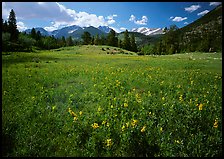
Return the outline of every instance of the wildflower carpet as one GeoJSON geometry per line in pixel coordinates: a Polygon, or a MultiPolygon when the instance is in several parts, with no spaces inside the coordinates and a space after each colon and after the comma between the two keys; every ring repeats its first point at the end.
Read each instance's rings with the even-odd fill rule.
{"type": "Polygon", "coordinates": [[[100,46],[92,48],[96,46],[76,46],[59,50],[42,51],[31,53],[2,53],[2,60],[2,147],[3,156],[122,156],[144,156],[148,157],[170,156],[187,156],[191,157],[204,156],[221,156],[222,152],[222,66],[221,53],[195,53],[159,56],[138,56],[133,53],[123,51],[116,54],[110,54],[111,47],[100,46]]]}

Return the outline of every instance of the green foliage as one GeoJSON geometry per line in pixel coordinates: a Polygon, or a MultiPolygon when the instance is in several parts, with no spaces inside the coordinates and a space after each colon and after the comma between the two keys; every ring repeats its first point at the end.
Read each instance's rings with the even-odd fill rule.
{"type": "MultiPolygon", "coordinates": [[[[3,139],[2,150],[3,156],[18,157],[24,156],[59,157],[67,156],[76,157],[175,157],[221,157],[222,153],[222,65],[222,53],[194,53],[159,56],[106,55],[101,46],[86,46],[69,47],[35,53],[3,53],[2,58],[2,131],[3,139]]],[[[104,50],[118,49],[114,47],[104,46],[104,50]]]]}
{"type": "Polygon", "coordinates": [[[34,39],[23,34],[19,34],[19,39],[18,40],[20,45],[20,49],[24,51],[32,51],[32,46],[35,44],[36,40],[34,40],[34,39]]]}
{"type": "Polygon", "coordinates": [[[139,54],[142,55],[149,55],[153,54],[153,51],[154,45],[149,45],[151,44],[147,45],[146,45],[142,47],[139,54]]]}
{"type": "Polygon", "coordinates": [[[86,45],[91,44],[91,34],[88,32],[84,32],[81,37],[83,41],[83,44],[86,45]]]}
{"type": "Polygon", "coordinates": [[[8,23],[8,27],[7,31],[9,32],[11,36],[10,37],[10,41],[13,42],[17,42],[18,38],[19,31],[17,30],[16,19],[15,13],[13,9],[12,8],[9,14],[8,23]]]}
{"type": "Polygon", "coordinates": [[[116,32],[112,29],[111,29],[107,37],[107,45],[117,47],[118,45],[118,38],[116,36],[116,32]]]}
{"type": "Polygon", "coordinates": [[[11,37],[10,33],[6,32],[2,32],[2,51],[6,51],[10,49],[9,47],[11,46],[9,46],[10,40],[10,35],[11,37]]]}
{"type": "Polygon", "coordinates": [[[71,36],[69,36],[66,41],[66,46],[73,46],[73,44],[74,44],[71,36]]]}
{"type": "Polygon", "coordinates": [[[134,34],[131,34],[130,45],[131,43],[131,51],[136,52],[138,51],[137,46],[135,40],[134,34]]]}
{"type": "Polygon", "coordinates": [[[94,44],[97,45],[101,44],[100,43],[100,41],[99,34],[97,34],[94,40],[94,44]]]}
{"type": "Polygon", "coordinates": [[[128,31],[127,29],[124,33],[124,39],[122,45],[123,48],[127,50],[129,50],[131,47],[130,38],[128,32],[128,31]]]}

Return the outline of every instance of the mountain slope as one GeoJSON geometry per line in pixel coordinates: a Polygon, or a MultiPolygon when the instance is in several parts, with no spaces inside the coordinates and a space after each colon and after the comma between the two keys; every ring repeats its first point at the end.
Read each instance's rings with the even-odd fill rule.
{"type": "Polygon", "coordinates": [[[142,27],[138,28],[134,28],[130,31],[132,32],[136,32],[141,33],[145,35],[153,35],[164,34],[164,29],[158,28],[153,28],[142,27]]]}
{"type": "Polygon", "coordinates": [[[109,33],[111,29],[110,27],[106,26],[99,26],[98,29],[105,33],[109,33]]]}
{"type": "Polygon", "coordinates": [[[222,47],[222,5],[221,5],[219,6],[218,6],[214,9],[206,14],[202,17],[190,24],[178,30],[179,32],[180,41],[180,45],[188,51],[207,51],[205,52],[212,51],[220,51],[222,47]]]}
{"type": "Polygon", "coordinates": [[[53,35],[57,38],[61,38],[63,35],[66,39],[69,35],[70,37],[70,34],[80,29],[82,29],[82,28],[76,25],[72,25],[74,26],[65,27],[61,29],[52,31],[50,34],[53,35]]]}
{"type": "MultiPolygon", "coordinates": [[[[139,47],[149,44],[153,44],[158,41],[158,39],[164,35],[162,34],[152,35],[148,36],[144,34],[136,32],[129,32],[129,36],[132,36],[130,35],[134,34],[136,43],[137,46],[139,47]]],[[[118,39],[123,40],[124,38],[124,32],[122,32],[118,34],[117,33],[118,39]]]]}
{"type": "MultiPolygon", "coordinates": [[[[86,31],[90,33],[92,37],[93,36],[96,36],[97,34],[102,35],[107,35],[111,29],[107,26],[100,26],[97,28],[96,28],[92,26],[86,27],[82,27],[75,25],[66,27],[56,30],[55,30],[51,32],[46,31],[44,28],[35,28],[36,32],[39,31],[41,32],[41,35],[48,36],[52,36],[52,35],[57,38],[61,38],[63,35],[66,38],[70,36],[71,36],[75,39],[79,40],[80,39],[82,34],[86,31]]],[[[28,29],[23,32],[26,32],[28,34],[32,33],[31,32],[31,29],[28,29]]]]}
{"type": "Polygon", "coordinates": [[[91,35],[92,36],[96,36],[97,34],[101,35],[105,35],[108,34],[92,26],[88,27],[85,27],[81,29],[79,29],[76,31],[75,31],[69,35],[76,39],[80,39],[83,33],[85,32],[89,32],[91,35]]]}
{"type": "MultiPolygon", "coordinates": [[[[41,35],[45,36],[49,36],[51,34],[44,29],[45,28],[38,27],[36,28],[35,29],[36,32],[40,31],[41,35]]],[[[32,29],[28,29],[24,31],[26,34],[30,34],[32,29]]]]}

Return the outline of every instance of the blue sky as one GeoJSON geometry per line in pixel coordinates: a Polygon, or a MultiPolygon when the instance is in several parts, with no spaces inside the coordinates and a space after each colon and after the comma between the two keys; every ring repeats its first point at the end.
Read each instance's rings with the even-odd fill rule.
{"type": "Polygon", "coordinates": [[[52,31],[67,26],[74,25],[78,25],[82,27],[87,26],[108,26],[112,28],[117,32],[123,31],[126,29],[130,30],[134,28],[146,27],[151,28],[159,28],[168,27],[173,24],[177,25],[180,28],[194,21],[213,9],[222,2],[2,2],[2,17],[5,21],[8,17],[9,13],[12,8],[16,12],[17,23],[18,29],[21,31],[29,28],[38,27],[42,27],[49,31],[52,31]]]}

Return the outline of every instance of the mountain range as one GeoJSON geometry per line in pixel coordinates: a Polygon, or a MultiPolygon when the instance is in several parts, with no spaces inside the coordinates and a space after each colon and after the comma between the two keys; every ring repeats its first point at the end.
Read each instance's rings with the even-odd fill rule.
{"type": "Polygon", "coordinates": [[[138,28],[134,28],[130,31],[135,32],[141,33],[145,35],[153,35],[164,34],[165,32],[164,31],[164,27],[163,29],[159,28],[153,28],[142,27],[138,28]]]}
{"type": "MultiPolygon", "coordinates": [[[[61,38],[63,36],[66,38],[70,36],[71,36],[75,39],[80,39],[82,34],[86,31],[90,33],[92,37],[98,34],[101,36],[101,35],[105,35],[105,36],[110,32],[111,28],[107,26],[101,26],[97,27],[97,28],[92,26],[86,27],[81,27],[76,25],[72,25],[72,26],[65,27],[60,29],[49,32],[45,30],[46,29],[40,27],[34,28],[36,32],[39,31],[40,31],[41,35],[46,36],[52,36],[52,35],[57,38],[61,38]]],[[[159,28],[152,29],[150,28],[142,27],[140,28],[135,28],[131,30],[131,32],[142,33],[140,34],[147,35],[153,35],[164,34],[163,29],[159,28]]],[[[31,29],[28,29],[24,31],[25,33],[29,34],[31,33],[31,29]]]]}

